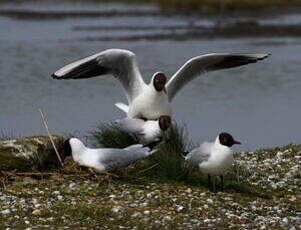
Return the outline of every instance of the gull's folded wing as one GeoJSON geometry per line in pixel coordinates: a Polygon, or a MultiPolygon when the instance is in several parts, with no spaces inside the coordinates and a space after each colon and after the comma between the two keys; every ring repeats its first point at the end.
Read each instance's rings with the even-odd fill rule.
{"type": "Polygon", "coordinates": [[[210,159],[210,154],[213,147],[213,143],[206,142],[202,144],[197,148],[193,149],[185,158],[189,165],[194,167],[198,167],[201,162],[208,161],[209,157],[210,159]]]}
{"type": "Polygon", "coordinates": [[[128,147],[124,149],[101,149],[101,152],[102,156],[100,159],[101,164],[103,164],[108,171],[117,168],[122,168],[127,166],[137,161],[138,160],[148,156],[150,153],[151,155],[150,149],[139,144],[135,145],[133,145],[128,147]]]}

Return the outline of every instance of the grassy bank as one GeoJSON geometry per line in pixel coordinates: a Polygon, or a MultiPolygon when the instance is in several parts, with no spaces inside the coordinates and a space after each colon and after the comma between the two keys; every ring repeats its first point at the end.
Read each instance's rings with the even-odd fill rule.
{"type": "Polygon", "coordinates": [[[157,2],[159,6],[163,9],[172,10],[176,10],[199,11],[207,11],[205,12],[211,11],[215,12],[216,11],[228,11],[249,10],[255,10],[261,8],[273,7],[292,6],[300,6],[301,2],[298,0],[188,0],[184,1],[180,0],[158,0],[157,2]]]}
{"type": "Polygon", "coordinates": [[[227,177],[227,184],[224,192],[212,193],[203,182],[197,183],[190,181],[163,180],[159,178],[151,177],[140,171],[136,171],[133,167],[116,173],[118,178],[92,174],[84,169],[79,169],[49,174],[33,175],[11,175],[3,173],[1,177],[0,207],[0,229],[9,228],[16,229],[25,227],[55,229],[73,229],[77,228],[88,229],[92,228],[103,229],[237,229],[245,228],[250,229],[281,229],[300,228],[300,209],[301,205],[300,184],[295,189],[296,181],[301,176],[296,174],[285,182],[285,186],[273,188],[270,184],[266,184],[268,176],[276,176],[272,179],[276,184],[284,180],[286,173],[290,172],[294,158],[297,148],[300,154],[301,147],[290,145],[279,149],[264,150],[252,153],[247,153],[243,156],[239,155],[235,158],[239,163],[247,165],[250,163],[256,165],[256,170],[251,166],[249,173],[242,175],[242,181],[238,181],[234,184],[229,184],[229,173],[227,177]],[[260,183],[264,185],[268,196],[264,197],[245,188],[250,182],[256,189],[260,183]],[[266,168],[265,162],[274,160],[280,153],[287,162],[278,166],[272,163],[266,168]]]}
{"type": "MultiPolygon", "coordinates": [[[[291,145],[279,148],[260,150],[253,152],[239,153],[235,155],[236,164],[225,176],[225,190],[213,194],[204,176],[200,174],[198,170],[187,168],[180,154],[184,150],[188,150],[193,147],[184,129],[180,128],[175,128],[165,135],[165,143],[160,146],[160,150],[150,157],[124,169],[112,172],[117,176],[109,176],[101,174],[96,174],[82,167],[71,167],[73,163],[70,158],[65,160],[65,168],[57,171],[38,173],[18,173],[10,171],[2,171],[0,175],[0,229],[9,228],[13,229],[25,227],[55,229],[88,229],[92,228],[101,229],[243,229],[297,229],[301,227],[300,209],[301,205],[300,180],[301,146],[291,145]]],[[[109,125],[101,125],[98,129],[94,130],[91,137],[94,141],[94,145],[103,145],[110,147],[117,145],[127,145],[126,141],[135,142],[135,138],[123,134],[109,125]],[[124,141],[120,142],[113,142],[116,138],[124,141]]]]}

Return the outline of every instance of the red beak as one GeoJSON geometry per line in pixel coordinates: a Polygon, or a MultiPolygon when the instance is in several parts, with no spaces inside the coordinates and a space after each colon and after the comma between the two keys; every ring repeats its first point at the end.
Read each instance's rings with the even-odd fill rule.
{"type": "Polygon", "coordinates": [[[234,139],[234,144],[239,144],[240,146],[241,142],[237,141],[236,141],[234,139]]]}

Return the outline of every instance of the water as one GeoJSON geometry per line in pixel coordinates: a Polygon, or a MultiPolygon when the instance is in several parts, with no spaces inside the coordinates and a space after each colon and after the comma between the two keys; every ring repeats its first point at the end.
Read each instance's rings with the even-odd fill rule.
{"type": "MultiPolygon", "coordinates": [[[[189,24],[191,19],[181,17],[169,18],[161,17],[157,18],[149,17],[74,18],[45,20],[22,20],[6,17],[0,17],[0,97],[0,130],[18,135],[30,135],[45,134],[37,108],[42,108],[46,115],[51,130],[57,134],[77,132],[83,135],[101,122],[106,122],[123,117],[123,113],[114,107],[114,102],[125,101],[124,93],[118,81],[112,77],[108,76],[83,80],[57,81],[49,76],[59,68],[68,63],[77,59],[108,48],[122,48],[131,50],[137,54],[141,71],[147,83],[154,72],[163,71],[170,77],[189,57],[212,52],[248,52],[273,53],[270,58],[258,63],[235,69],[206,74],[187,85],[173,102],[173,117],[178,123],[186,125],[192,139],[196,142],[200,142],[214,139],[219,131],[228,131],[244,144],[235,150],[247,150],[284,145],[292,142],[301,144],[300,125],[301,108],[300,103],[301,81],[300,77],[301,43],[300,39],[294,38],[279,39],[275,38],[224,39],[176,41],[150,40],[126,41],[86,41],[87,37],[101,36],[118,37],[127,35],[152,33],[153,31],[134,30],[110,31],[91,31],[73,30],[77,26],[110,26],[124,25],[131,26],[182,25],[189,24]]],[[[105,7],[127,10],[129,6],[114,4],[105,7]]],[[[64,10],[72,9],[76,6],[64,5],[64,10]]],[[[5,4],[5,8],[14,6],[5,4]]],[[[155,10],[151,6],[148,10],[155,10]]]]}

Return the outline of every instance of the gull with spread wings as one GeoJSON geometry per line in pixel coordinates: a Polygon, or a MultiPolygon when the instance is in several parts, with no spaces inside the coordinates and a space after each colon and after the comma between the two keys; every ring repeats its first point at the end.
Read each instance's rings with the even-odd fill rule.
{"type": "Polygon", "coordinates": [[[109,49],[104,51],[74,62],[60,69],[51,76],[56,79],[76,79],[89,78],[108,74],[112,75],[120,81],[125,91],[128,102],[128,106],[122,103],[117,103],[116,106],[125,112],[129,118],[138,118],[146,120],[157,120],[160,116],[165,115],[171,116],[171,107],[170,103],[177,93],[189,82],[198,76],[210,71],[232,68],[256,62],[267,58],[270,54],[244,54],[214,53],[197,56],[187,61],[168,81],[164,73],[160,72],[155,73],[152,78],[150,83],[146,84],[142,78],[137,62],[136,55],[131,51],[120,49],[109,49]]]}

